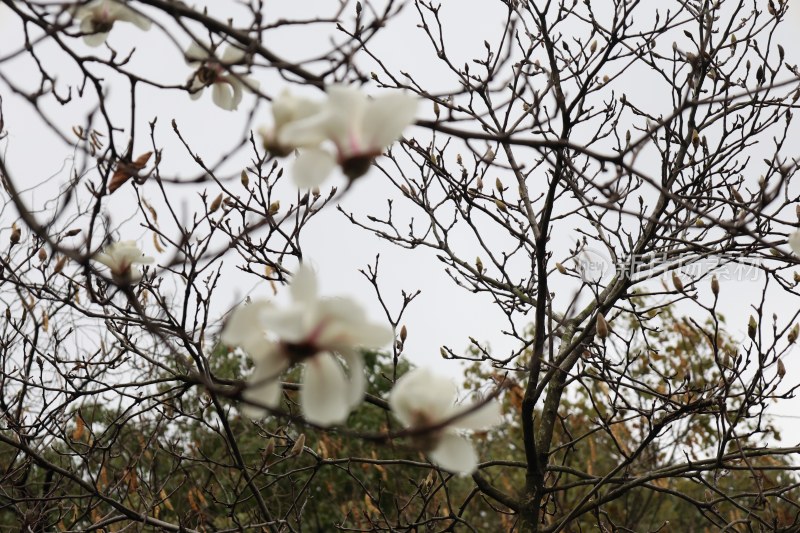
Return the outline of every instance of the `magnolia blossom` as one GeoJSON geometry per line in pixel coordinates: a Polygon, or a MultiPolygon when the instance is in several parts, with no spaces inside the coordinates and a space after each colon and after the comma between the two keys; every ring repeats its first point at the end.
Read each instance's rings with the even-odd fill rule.
{"type": "Polygon", "coordinates": [[[94,255],[93,259],[101,263],[109,268],[111,272],[113,280],[119,284],[129,284],[138,282],[142,276],[141,272],[134,264],[148,264],[153,263],[154,258],[148,256],[144,256],[143,252],[139,249],[135,241],[121,241],[109,245],[101,252],[94,255]]]}
{"type": "Polygon", "coordinates": [[[185,53],[188,64],[195,67],[196,71],[192,74],[188,81],[192,99],[199,99],[206,87],[212,86],[212,98],[215,104],[226,110],[236,110],[242,99],[244,89],[258,88],[258,82],[250,77],[231,73],[230,66],[242,63],[247,53],[240,49],[232,46],[227,47],[220,58],[209,52],[209,48],[193,41],[185,53]]]}
{"type": "MultiPolygon", "coordinates": [[[[306,98],[295,96],[285,89],[272,101],[273,127],[269,128],[263,127],[258,130],[262,138],[264,148],[276,157],[284,157],[300,146],[282,144],[280,140],[283,129],[289,124],[315,115],[320,112],[321,106],[316,102],[306,98]]],[[[313,147],[320,144],[325,138],[311,139],[311,143],[306,145],[313,147]]]]}
{"type": "Polygon", "coordinates": [[[800,231],[796,231],[789,236],[788,242],[791,248],[796,255],[800,256],[800,231]]]}
{"type": "Polygon", "coordinates": [[[293,174],[298,185],[309,188],[321,184],[337,164],[341,166],[343,173],[352,180],[364,175],[368,170],[373,160],[401,136],[404,129],[414,122],[418,101],[415,97],[401,93],[394,93],[370,99],[356,88],[334,85],[327,89],[328,99],[319,112],[305,119],[292,122],[283,127],[278,137],[281,144],[289,146],[310,147],[301,151],[293,168],[293,174]],[[332,141],[336,151],[336,155],[317,146],[326,139],[332,141]]]}
{"type": "Polygon", "coordinates": [[[480,430],[487,429],[500,423],[502,419],[499,403],[491,401],[479,407],[456,404],[457,389],[454,383],[448,378],[436,375],[426,368],[416,368],[399,378],[392,389],[389,399],[390,408],[401,423],[410,428],[421,428],[439,425],[452,418],[458,417],[444,426],[414,437],[415,444],[428,455],[431,460],[442,468],[455,473],[470,474],[477,468],[478,458],[470,440],[460,434],[459,430],[480,430]],[[457,417],[461,412],[463,416],[457,417]]]}
{"type": "MultiPolygon", "coordinates": [[[[310,268],[301,265],[290,285],[292,301],[286,308],[280,308],[265,300],[259,300],[238,308],[232,314],[221,335],[222,343],[242,347],[254,361],[254,372],[248,379],[249,385],[243,394],[244,399],[271,408],[279,407],[282,391],[279,378],[283,371],[298,363],[303,363],[303,385],[300,391],[300,405],[307,420],[318,425],[330,425],[344,422],[352,409],[362,401],[365,390],[364,362],[359,348],[379,348],[392,340],[394,332],[388,327],[368,322],[365,312],[358,304],[347,298],[319,298],[316,276],[310,268]]],[[[254,419],[265,415],[263,409],[248,408],[243,412],[254,419]]]]}
{"type": "Polygon", "coordinates": [[[151,24],[150,20],[137,13],[118,0],[94,0],[74,10],[75,16],[80,22],[80,30],[84,34],[84,41],[88,46],[97,47],[104,43],[115,22],[120,21],[129,22],[144,30],[149,30],[151,24]]]}

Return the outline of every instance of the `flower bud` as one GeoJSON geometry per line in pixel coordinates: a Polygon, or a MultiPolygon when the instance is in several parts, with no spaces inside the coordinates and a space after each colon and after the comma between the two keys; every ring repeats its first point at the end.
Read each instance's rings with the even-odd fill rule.
{"type": "Polygon", "coordinates": [[[718,279],[716,275],[713,275],[712,277],[711,284],[711,288],[712,292],[716,297],[719,293],[719,283],[718,279]]]}
{"type": "Polygon", "coordinates": [[[678,275],[674,272],[672,274],[672,281],[673,285],[677,291],[682,292],[684,292],[684,287],[682,282],[678,275]]]}
{"type": "Polygon", "coordinates": [[[596,319],[596,330],[597,336],[601,339],[606,339],[609,334],[609,327],[607,321],[602,313],[598,312],[596,319]]]}
{"type": "Polygon", "coordinates": [[[404,343],[407,337],[407,329],[405,325],[403,325],[400,331],[400,340],[404,343]]]}
{"type": "Polygon", "coordinates": [[[788,341],[790,344],[795,343],[798,338],[798,336],[800,333],[800,324],[795,324],[789,332],[788,335],[788,341]]]}
{"type": "Polygon", "coordinates": [[[263,451],[264,456],[269,456],[273,454],[276,446],[274,437],[271,437],[267,442],[265,448],[264,453],[263,451]]]}
{"type": "Polygon", "coordinates": [[[47,252],[44,247],[41,247],[38,251],[38,259],[42,262],[46,261],[47,257],[47,252]]]}
{"type": "Polygon", "coordinates": [[[61,256],[56,263],[54,269],[54,273],[58,274],[62,271],[67,261],[67,256],[61,256]]]}
{"type": "Polygon", "coordinates": [[[477,257],[475,262],[476,268],[479,273],[482,273],[484,269],[484,267],[482,261],[480,257],[477,257]]]}
{"type": "Polygon", "coordinates": [[[508,210],[506,205],[503,201],[499,199],[495,199],[494,202],[497,208],[502,212],[506,213],[508,210]]]}
{"type": "Polygon", "coordinates": [[[246,171],[242,169],[240,178],[241,180],[241,184],[242,184],[244,188],[248,188],[249,182],[249,178],[246,171]]]}
{"type": "Polygon", "coordinates": [[[21,231],[17,224],[13,223],[12,225],[10,239],[11,247],[19,243],[21,239],[21,231]]]}
{"type": "Polygon", "coordinates": [[[209,208],[209,214],[211,214],[217,211],[222,203],[223,195],[221,192],[212,202],[209,208]]]}
{"type": "Polygon", "coordinates": [[[312,195],[314,198],[315,199],[319,198],[321,194],[320,190],[318,186],[314,186],[311,191],[312,195]]]}
{"type": "Polygon", "coordinates": [[[782,379],[785,375],[786,373],[786,369],[784,364],[781,359],[777,359],[777,373],[778,377],[782,379]]]}
{"type": "Polygon", "coordinates": [[[748,326],[747,331],[748,331],[748,335],[751,339],[755,339],[756,334],[757,330],[758,324],[755,318],[751,315],[748,322],[748,326]]]}
{"type": "Polygon", "coordinates": [[[290,451],[289,456],[297,456],[301,454],[304,448],[305,442],[305,434],[301,433],[295,442],[290,451]]]}
{"type": "Polygon", "coordinates": [[[559,262],[556,262],[555,267],[556,265],[557,270],[562,274],[567,274],[567,271],[563,264],[559,262]]]}
{"type": "Polygon", "coordinates": [[[280,208],[280,203],[277,199],[276,201],[272,202],[269,207],[269,215],[273,215],[277,214],[280,208]]]}
{"type": "Polygon", "coordinates": [[[496,179],[496,184],[495,182],[496,188],[497,190],[502,193],[505,189],[502,182],[499,177],[497,178],[496,179]]]}

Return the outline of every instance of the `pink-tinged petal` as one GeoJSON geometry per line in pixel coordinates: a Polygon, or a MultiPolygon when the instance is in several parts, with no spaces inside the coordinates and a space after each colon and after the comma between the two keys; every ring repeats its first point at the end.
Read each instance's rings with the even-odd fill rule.
{"type": "Polygon", "coordinates": [[[300,393],[300,402],[305,417],[309,422],[323,426],[327,426],[345,422],[349,414],[350,408],[349,383],[342,367],[332,354],[323,352],[307,360],[304,366],[304,374],[303,383],[300,393]]]}
{"type": "MultiPolygon", "coordinates": [[[[502,423],[502,413],[500,403],[494,400],[493,399],[479,408],[457,419],[452,423],[452,427],[471,430],[486,430],[502,423]]],[[[454,416],[459,413],[467,411],[473,406],[465,406],[459,405],[451,412],[450,416],[454,416]]]]}
{"type": "Polygon", "coordinates": [[[290,290],[292,297],[295,302],[301,303],[307,306],[316,306],[318,298],[318,283],[316,274],[312,268],[305,263],[301,263],[293,277],[290,286],[290,290]]]}
{"type": "Polygon", "coordinates": [[[369,102],[363,118],[362,129],[363,140],[370,150],[381,151],[400,138],[405,128],[414,123],[419,103],[417,98],[406,94],[397,93],[376,98],[369,102]]]}
{"type": "Polygon", "coordinates": [[[336,162],[333,156],[328,152],[324,150],[315,148],[307,148],[300,151],[292,169],[292,175],[297,186],[301,188],[310,188],[321,185],[330,174],[336,166],[336,162]]]}
{"type": "Polygon", "coordinates": [[[413,426],[419,423],[420,415],[424,418],[427,423],[434,423],[446,419],[452,408],[457,395],[456,385],[449,379],[435,374],[427,368],[423,367],[414,369],[400,377],[395,384],[390,394],[389,399],[390,408],[398,419],[406,426],[413,426]]]}
{"type": "Polygon", "coordinates": [[[790,235],[788,241],[791,248],[796,255],[800,256],[800,231],[796,231],[790,235]]]}
{"type": "Polygon", "coordinates": [[[450,432],[443,435],[435,449],[428,453],[429,459],[443,469],[453,473],[465,475],[471,474],[477,469],[478,461],[477,453],[469,440],[455,433],[450,432]]]}
{"type": "MultiPolygon", "coordinates": [[[[234,88],[234,86],[228,83],[220,82],[213,84],[212,93],[212,98],[215,104],[221,108],[228,111],[233,110],[238,106],[238,102],[235,101],[236,94],[234,88]]],[[[241,90],[239,96],[239,100],[241,100],[241,90]]]]}

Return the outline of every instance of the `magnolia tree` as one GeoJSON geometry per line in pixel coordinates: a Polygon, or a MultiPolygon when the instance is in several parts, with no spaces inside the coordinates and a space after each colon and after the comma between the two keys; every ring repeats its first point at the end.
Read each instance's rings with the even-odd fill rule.
{"type": "Polygon", "coordinates": [[[800,95],[800,73],[781,42],[782,29],[798,26],[787,0],[546,1],[498,0],[494,2],[332,1],[292,9],[258,1],[193,5],[171,0],[102,0],[63,2],[3,0],[0,15],[0,175],[4,189],[0,393],[0,524],[14,531],[543,531],[797,531],[800,523],[793,447],[781,446],[770,406],[796,392],[788,357],[796,340],[800,191],[796,185],[793,110],[800,95]],[[379,263],[349,265],[364,274],[373,302],[344,283],[335,290],[318,281],[327,264],[304,261],[314,244],[301,240],[323,215],[337,216],[349,230],[334,236],[342,245],[364,233],[424,264],[387,281],[379,263]],[[459,327],[465,313],[502,317],[495,332],[479,340],[464,331],[465,351],[431,343],[406,349],[410,323],[425,324],[431,337],[459,327]],[[451,281],[475,307],[452,306],[451,316],[431,316],[414,302],[429,277],[451,281]],[[196,117],[188,128],[173,116],[192,99],[196,117]],[[58,170],[44,180],[29,170],[42,162],[58,170]]]}

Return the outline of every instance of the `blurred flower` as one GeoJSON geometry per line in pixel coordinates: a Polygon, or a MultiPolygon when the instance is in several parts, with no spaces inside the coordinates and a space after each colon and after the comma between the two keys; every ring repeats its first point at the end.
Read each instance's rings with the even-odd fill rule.
{"type": "MultiPolygon", "coordinates": [[[[379,348],[392,340],[394,332],[388,327],[368,322],[365,312],[358,304],[347,298],[319,298],[316,276],[309,267],[302,265],[295,274],[290,287],[292,303],[284,308],[278,308],[268,301],[259,300],[238,308],[232,314],[221,335],[222,343],[242,347],[254,361],[254,371],[248,380],[249,386],[243,393],[244,399],[273,409],[280,404],[281,392],[280,376],[283,371],[300,362],[304,365],[300,402],[304,415],[308,421],[320,425],[330,425],[344,422],[352,409],[362,401],[365,390],[364,362],[359,348],[379,348]],[[267,333],[274,335],[276,339],[267,339],[267,333]],[[347,374],[342,362],[347,365],[347,374]]],[[[264,410],[247,407],[243,410],[247,416],[258,418],[264,415],[264,410]]]]}
{"type": "Polygon", "coordinates": [[[410,428],[421,428],[438,425],[462,413],[466,413],[444,426],[413,437],[415,444],[428,455],[431,460],[442,468],[455,473],[470,474],[477,468],[478,458],[470,440],[460,434],[458,430],[483,430],[499,424],[502,420],[499,402],[491,401],[477,408],[456,404],[457,392],[455,384],[448,378],[436,375],[426,368],[416,368],[399,378],[392,389],[389,399],[390,408],[401,423],[410,428]]]}
{"type": "MultiPolygon", "coordinates": [[[[307,118],[319,113],[321,106],[316,102],[306,98],[294,96],[286,88],[272,102],[273,125],[272,129],[263,127],[258,130],[263,140],[263,145],[266,150],[276,157],[285,157],[301,145],[291,145],[281,143],[280,139],[283,129],[290,123],[307,118]]],[[[324,135],[317,138],[306,138],[304,146],[317,146],[325,140],[324,135]]]]}
{"type": "Polygon", "coordinates": [[[93,259],[108,267],[111,270],[112,278],[117,284],[124,285],[135,283],[141,279],[142,275],[139,269],[132,265],[139,264],[148,264],[153,263],[154,258],[148,256],[144,256],[143,252],[139,249],[135,241],[120,241],[106,246],[103,251],[94,255],[93,259]]]}
{"type": "Polygon", "coordinates": [[[279,137],[280,143],[291,146],[312,146],[301,151],[293,168],[293,174],[298,185],[309,188],[321,184],[337,164],[341,166],[342,171],[351,181],[367,173],[374,159],[401,136],[404,129],[413,123],[418,105],[418,98],[402,93],[394,93],[374,98],[370,98],[358,89],[337,85],[327,88],[328,98],[321,111],[305,119],[295,121],[282,128],[279,137]],[[336,147],[336,155],[315,146],[324,139],[330,139],[336,147]]]}
{"type": "Polygon", "coordinates": [[[796,255],[800,256],[800,231],[796,231],[789,236],[788,242],[791,248],[796,255]]]}
{"type": "Polygon", "coordinates": [[[208,51],[209,47],[193,41],[185,53],[188,65],[196,67],[196,71],[191,75],[188,82],[192,99],[199,99],[206,87],[212,86],[212,98],[215,104],[226,110],[235,110],[241,102],[244,89],[258,88],[258,82],[250,77],[232,73],[229,68],[233,65],[240,64],[244,61],[246,54],[243,50],[232,46],[227,46],[220,59],[208,51]]]}
{"type": "Polygon", "coordinates": [[[151,24],[150,20],[134,11],[118,0],[94,0],[86,4],[75,8],[74,15],[80,22],[80,31],[85,34],[83,38],[85,43],[90,46],[95,47],[102,45],[105,41],[115,22],[120,21],[129,22],[144,30],[149,30],[151,24]]]}

